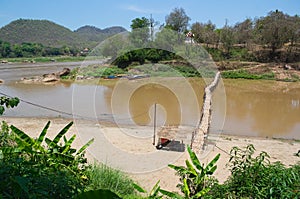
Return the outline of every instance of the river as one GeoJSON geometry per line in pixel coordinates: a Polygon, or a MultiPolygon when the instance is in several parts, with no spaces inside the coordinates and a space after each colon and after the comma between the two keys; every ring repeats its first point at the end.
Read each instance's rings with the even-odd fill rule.
{"type": "MultiPolygon", "coordinates": [[[[16,96],[23,100],[18,107],[6,111],[4,116],[21,117],[71,117],[114,122],[120,125],[153,125],[154,109],[154,104],[157,103],[157,125],[179,125],[196,126],[200,116],[203,91],[205,84],[201,78],[148,78],[141,80],[129,80],[125,79],[82,82],[78,81],[74,83],[67,82],[54,84],[25,84],[17,81],[22,77],[29,77],[46,73],[59,71],[64,67],[76,67],[82,64],[78,62],[71,63],[29,64],[0,64],[0,79],[6,80],[4,84],[0,85],[0,91],[11,96],[16,96]],[[34,106],[30,103],[44,107],[34,106]],[[48,109],[56,109],[56,112],[48,109]]],[[[227,80],[222,80],[224,87],[218,85],[213,100],[213,107],[211,132],[235,135],[267,137],[294,139],[300,139],[300,83],[294,83],[259,80],[227,80]]]]}

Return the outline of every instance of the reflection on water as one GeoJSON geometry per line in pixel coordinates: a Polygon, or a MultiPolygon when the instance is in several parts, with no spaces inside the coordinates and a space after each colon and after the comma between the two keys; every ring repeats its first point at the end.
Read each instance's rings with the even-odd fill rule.
{"type": "MultiPolygon", "coordinates": [[[[52,85],[34,84],[9,83],[0,86],[1,92],[44,106],[86,117],[90,119],[105,120],[130,124],[133,123],[141,125],[152,123],[153,117],[153,104],[158,102],[158,122],[169,124],[177,124],[196,125],[199,118],[199,111],[201,108],[204,84],[202,80],[198,79],[189,79],[190,86],[195,91],[193,95],[189,93],[183,83],[177,79],[170,79],[168,84],[165,82],[157,84],[150,81],[149,84],[145,84],[138,85],[136,81],[121,80],[110,80],[106,82],[101,82],[97,85],[87,84],[56,84],[52,85]],[[197,102],[196,105],[191,99],[196,98],[197,102]],[[140,115],[140,117],[133,117],[140,115]]],[[[292,83],[269,81],[239,80],[224,80],[226,93],[218,88],[213,98],[213,114],[211,131],[214,132],[220,131],[226,134],[272,137],[276,137],[300,139],[300,83],[292,83]],[[223,130],[221,127],[223,122],[222,115],[226,110],[226,116],[223,130]],[[226,94],[226,106],[221,105],[225,95],[226,94]]],[[[21,103],[16,109],[9,109],[5,114],[9,116],[45,117],[70,116],[32,106],[25,103],[21,103]]]]}
{"type": "Polygon", "coordinates": [[[155,103],[161,105],[165,110],[166,114],[166,120],[165,125],[180,125],[181,117],[181,111],[180,104],[176,96],[171,90],[166,87],[162,86],[158,84],[147,84],[136,89],[130,98],[129,104],[129,108],[132,115],[141,115],[141,117],[134,117],[133,119],[136,124],[141,125],[146,125],[150,123],[151,119],[148,114],[143,114],[144,110],[149,110],[153,105],[155,103]]]}
{"type": "MultiPolygon", "coordinates": [[[[279,137],[300,139],[300,109],[299,105],[300,97],[300,83],[292,83],[269,81],[237,80],[224,80],[226,92],[227,110],[223,132],[228,134],[247,135],[269,137],[279,137]]],[[[215,97],[214,100],[218,100],[215,97]]]]}

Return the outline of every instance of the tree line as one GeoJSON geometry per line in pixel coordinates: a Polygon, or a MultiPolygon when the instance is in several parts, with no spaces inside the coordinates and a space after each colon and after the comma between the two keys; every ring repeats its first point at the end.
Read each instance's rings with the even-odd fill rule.
{"type": "Polygon", "coordinates": [[[59,47],[53,47],[45,46],[39,43],[28,43],[16,44],[12,45],[8,42],[0,40],[0,58],[8,58],[23,57],[27,57],[48,56],[69,55],[70,55],[74,56],[81,52],[77,48],[65,46],[59,47]]]}
{"type": "MultiPolygon", "coordinates": [[[[218,28],[210,20],[206,23],[196,22],[189,25],[190,18],[185,12],[184,8],[175,8],[171,13],[166,16],[165,21],[159,28],[160,32],[153,38],[154,27],[159,25],[152,17],[149,19],[145,17],[137,18],[133,19],[131,25],[131,31],[130,35],[131,43],[140,47],[147,43],[152,42],[155,47],[159,47],[163,44],[170,43],[175,39],[178,43],[188,42],[196,44],[201,44],[212,56],[215,61],[232,60],[247,61],[270,62],[295,62],[300,61],[300,19],[299,15],[291,16],[278,10],[269,12],[267,16],[252,19],[248,18],[243,21],[231,26],[228,24],[227,20],[222,28],[218,28]],[[178,33],[177,39],[169,35],[165,29],[169,29],[178,33]]],[[[144,49],[140,49],[133,52],[129,52],[122,55],[114,63],[119,64],[121,60],[126,60],[125,66],[132,61],[139,61],[142,64],[145,60],[154,61],[162,60],[176,58],[173,56],[160,56],[160,54],[167,54],[160,51],[162,50],[144,49]],[[139,55],[137,60],[135,55],[139,55]]]]}
{"type": "MultiPolygon", "coordinates": [[[[167,15],[163,24],[156,21],[151,17],[149,18],[144,17],[136,18],[131,21],[130,43],[136,46],[149,48],[127,54],[117,60],[117,62],[124,60],[125,66],[122,62],[122,68],[132,62],[137,61],[142,64],[146,59],[152,62],[168,59],[173,59],[172,54],[156,50],[151,49],[151,43],[156,47],[164,46],[164,50],[172,51],[171,46],[167,44],[174,41],[183,43],[188,38],[190,42],[202,45],[212,56],[215,61],[230,60],[269,62],[277,61],[280,62],[295,62],[300,61],[300,18],[298,15],[292,16],[277,10],[269,12],[266,16],[260,17],[253,19],[248,18],[243,21],[231,26],[226,22],[222,28],[218,28],[210,21],[205,23],[199,22],[189,24],[191,18],[188,16],[183,8],[175,8],[167,15]],[[173,36],[167,31],[168,29],[177,32],[177,37],[173,36]],[[159,29],[161,32],[155,34],[155,29],[159,29]]],[[[34,43],[27,43],[11,45],[8,42],[0,41],[0,57],[22,57],[41,56],[64,55],[77,55],[79,50],[73,47],[64,46],[59,48],[49,47],[34,43]]],[[[119,48],[126,44],[119,38],[112,38],[116,41],[106,42],[108,44],[101,49],[101,53],[105,56],[118,56],[117,52],[119,48]]]]}

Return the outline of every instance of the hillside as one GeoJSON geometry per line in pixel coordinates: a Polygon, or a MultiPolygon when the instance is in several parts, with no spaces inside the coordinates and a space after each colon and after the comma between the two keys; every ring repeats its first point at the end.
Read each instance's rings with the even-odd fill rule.
{"type": "Polygon", "coordinates": [[[74,32],[67,28],[50,21],[46,20],[19,19],[18,19],[1,28],[0,29],[0,40],[9,42],[12,44],[20,44],[25,42],[34,43],[40,43],[44,45],[44,46],[59,47],[66,45],[80,48],[83,47],[92,47],[98,43],[102,41],[109,36],[127,30],[121,27],[115,27],[107,28],[102,30],[98,28],[90,26],[85,26],[78,29],[74,32]]]}
{"type": "Polygon", "coordinates": [[[109,27],[109,28],[102,29],[92,26],[87,25],[82,27],[81,27],[74,31],[74,32],[87,40],[91,42],[98,42],[102,41],[108,37],[115,34],[126,31],[126,29],[122,27],[118,26],[109,27]]]}
{"type": "Polygon", "coordinates": [[[71,46],[84,46],[87,40],[85,40],[70,30],[62,26],[47,20],[38,20],[20,19],[12,22],[5,26],[0,29],[0,38],[1,40],[10,42],[12,44],[20,44],[24,42],[36,43],[40,43],[46,46],[60,47],[64,45],[71,46]]]}

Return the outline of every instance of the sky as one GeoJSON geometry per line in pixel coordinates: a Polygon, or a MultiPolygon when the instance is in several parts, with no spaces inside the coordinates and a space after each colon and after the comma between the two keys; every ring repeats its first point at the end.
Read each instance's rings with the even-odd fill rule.
{"type": "Polygon", "coordinates": [[[113,26],[122,26],[129,31],[131,22],[134,18],[141,17],[149,18],[151,14],[154,20],[159,22],[161,26],[165,21],[165,17],[175,8],[183,8],[188,16],[191,18],[190,24],[197,22],[206,22],[210,20],[219,28],[224,26],[226,19],[229,25],[233,25],[248,18],[254,19],[256,17],[266,16],[271,11],[279,10],[290,15],[300,15],[300,0],[189,0],[187,1],[179,0],[111,0],[107,1],[97,0],[0,0],[0,28],[17,19],[44,19],[49,20],[73,30],[85,25],[91,25],[102,29],[113,26]]]}

